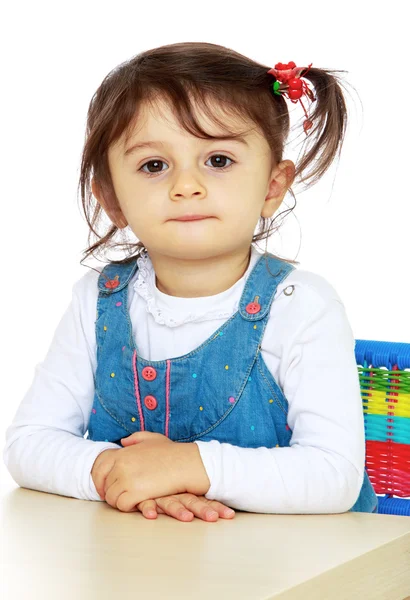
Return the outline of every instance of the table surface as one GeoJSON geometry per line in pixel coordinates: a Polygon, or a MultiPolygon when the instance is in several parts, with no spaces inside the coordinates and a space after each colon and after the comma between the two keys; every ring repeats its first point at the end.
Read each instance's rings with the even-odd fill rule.
{"type": "Polygon", "coordinates": [[[401,600],[410,596],[410,518],[405,516],[352,513],[332,515],[271,515],[237,512],[234,519],[208,523],[197,518],[185,524],[161,513],[156,520],[146,520],[140,512],[124,513],[103,502],[86,501],[20,488],[14,484],[1,490],[0,507],[2,518],[2,588],[6,600],[73,600],[101,600],[118,598],[139,597],[145,600],[191,599],[284,600],[356,600],[370,599],[401,600]]]}

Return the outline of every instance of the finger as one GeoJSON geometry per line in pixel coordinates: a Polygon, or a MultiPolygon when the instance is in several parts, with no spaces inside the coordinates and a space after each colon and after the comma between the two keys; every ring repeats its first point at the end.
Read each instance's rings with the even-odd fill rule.
{"type": "Polygon", "coordinates": [[[156,501],[154,500],[145,500],[147,501],[140,502],[137,506],[137,507],[142,513],[144,517],[149,519],[153,519],[157,518],[156,501]]]}
{"type": "Polygon", "coordinates": [[[225,518],[232,519],[235,515],[235,511],[229,507],[218,501],[205,499],[209,504],[209,505],[217,511],[220,517],[225,518]]]}
{"type": "Polygon", "coordinates": [[[131,445],[140,443],[143,440],[137,440],[131,436],[127,438],[123,438],[119,441],[121,441],[122,446],[126,447],[131,445]]]}
{"type": "Polygon", "coordinates": [[[219,519],[219,512],[212,506],[212,502],[202,496],[203,497],[199,497],[193,494],[187,493],[185,494],[179,494],[177,497],[180,502],[190,511],[196,516],[201,519],[207,521],[215,521],[219,519]]]}
{"type": "Polygon", "coordinates": [[[129,436],[120,439],[122,445],[138,443],[145,441],[152,440],[167,442],[170,442],[169,438],[165,435],[153,432],[145,431],[138,431],[140,432],[135,432],[129,436]]]}
{"type": "Polygon", "coordinates": [[[217,512],[219,517],[232,519],[235,515],[234,510],[220,502],[215,500],[210,500],[203,496],[198,496],[188,493],[175,495],[179,499],[180,499],[184,506],[193,512],[198,516],[196,512],[197,509],[201,510],[201,506],[195,501],[199,501],[204,504],[202,504],[202,511],[206,512],[207,508],[213,510],[217,512]],[[194,511],[194,505],[196,508],[194,511]]]}
{"type": "Polygon", "coordinates": [[[181,521],[192,521],[195,515],[190,511],[186,509],[179,499],[172,496],[165,496],[167,497],[157,498],[156,500],[157,506],[163,510],[165,514],[167,514],[181,521]]]}

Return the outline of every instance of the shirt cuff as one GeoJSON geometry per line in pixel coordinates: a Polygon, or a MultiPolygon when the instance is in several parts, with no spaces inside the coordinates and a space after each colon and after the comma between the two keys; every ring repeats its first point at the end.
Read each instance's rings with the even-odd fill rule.
{"type": "Polygon", "coordinates": [[[197,445],[208,477],[210,481],[210,487],[208,491],[205,495],[206,498],[212,500],[217,499],[218,491],[222,477],[221,443],[216,440],[212,440],[208,442],[194,441],[197,445]]]}

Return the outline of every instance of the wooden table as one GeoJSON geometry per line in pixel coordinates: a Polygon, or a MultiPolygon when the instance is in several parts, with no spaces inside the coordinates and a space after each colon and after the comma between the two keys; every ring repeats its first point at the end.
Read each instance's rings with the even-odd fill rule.
{"type": "Polygon", "coordinates": [[[311,600],[401,600],[410,595],[410,517],[352,513],[336,515],[267,515],[237,512],[235,519],[208,523],[197,519],[185,524],[165,515],[159,515],[157,520],[147,520],[139,513],[123,513],[105,503],[79,500],[10,486],[1,496],[3,566],[1,596],[6,600],[59,600],[168,599],[311,600]]]}

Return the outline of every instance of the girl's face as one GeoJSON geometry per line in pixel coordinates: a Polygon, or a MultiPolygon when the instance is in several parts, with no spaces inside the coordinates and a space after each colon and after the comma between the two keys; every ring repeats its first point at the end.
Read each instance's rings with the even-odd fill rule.
{"type": "MultiPolygon", "coordinates": [[[[248,252],[260,216],[271,217],[276,212],[293,180],[295,169],[293,161],[285,160],[271,170],[271,153],[265,138],[255,130],[245,133],[243,142],[232,140],[202,140],[181,129],[167,105],[158,101],[155,106],[145,105],[141,108],[138,121],[138,129],[134,131],[126,147],[122,138],[108,150],[108,160],[114,188],[122,214],[115,213],[108,208],[93,183],[93,193],[117,227],[129,226],[151,255],[184,260],[209,259],[222,255],[248,252]],[[189,213],[210,216],[202,220],[181,222],[174,220],[189,213]],[[144,142],[153,145],[131,149],[144,142]]],[[[203,114],[197,113],[201,124],[208,132],[219,133],[203,114]]],[[[243,123],[232,119],[228,122],[237,131],[243,130],[243,123]]],[[[227,123],[226,113],[217,115],[227,123]]]]}

